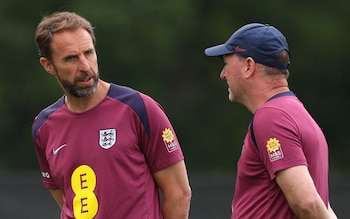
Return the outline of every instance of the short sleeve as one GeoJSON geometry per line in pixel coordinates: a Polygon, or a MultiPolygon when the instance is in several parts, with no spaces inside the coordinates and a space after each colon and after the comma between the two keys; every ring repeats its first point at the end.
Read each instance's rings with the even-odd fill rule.
{"type": "Polygon", "coordinates": [[[265,107],[257,111],[254,117],[254,133],[259,151],[259,155],[269,173],[271,179],[274,179],[276,172],[298,165],[307,165],[306,159],[302,148],[299,130],[297,125],[289,114],[282,110],[271,107],[265,107]]]}
{"type": "Polygon", "coordinates": [[[142,95],[147,113],[148,117],[149,125],[149,136],[145,135],[142,136],[142,144],[141,146],[151,170],[154,173],[160,170],[178,162],[184,159],[184,158],[180,144],[173,127],[170,121],[166,115],[162,107],[150,97],[145,95],[142,95]]]}

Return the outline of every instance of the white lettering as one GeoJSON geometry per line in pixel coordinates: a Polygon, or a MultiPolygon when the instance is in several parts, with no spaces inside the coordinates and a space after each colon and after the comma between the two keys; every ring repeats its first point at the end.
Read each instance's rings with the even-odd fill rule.
{"type": "Polygon", "coordinates": [[[40,172],[42,173],[42,177],[46,178],[50,178],[50,174],[47,172],[40,172]]]}

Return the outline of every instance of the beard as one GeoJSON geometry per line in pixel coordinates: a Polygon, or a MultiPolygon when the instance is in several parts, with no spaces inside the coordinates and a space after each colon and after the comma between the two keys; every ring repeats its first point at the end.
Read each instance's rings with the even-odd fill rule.
{"type": "Polygon", "coordinates": [[[71,95],[77,98],[82,98],[92,96],[96,91],[97,86],[99,78],[99,74],[98,71],[96,75],[90,72],[84,72],[81,74],[72,82],[65,80],[56,75],[57,79],[63,88],[71,95]],[[94,84],[88,87],[79,87],[78,85],[79,81],[82,81],[88,79],[92,78],[94,82],[92,83],[94,84]]]}

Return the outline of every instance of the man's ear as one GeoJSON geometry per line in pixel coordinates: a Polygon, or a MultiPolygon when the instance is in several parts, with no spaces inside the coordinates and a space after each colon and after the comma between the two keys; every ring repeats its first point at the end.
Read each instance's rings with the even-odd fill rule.
{"type": "Polygon", "coordinates": [[[247,57],[249,58],[246,58],[245,63],[245,75],[247,78],[252,76],[255,71],[256,66],[256,62],[251,57],[247,57]]]}
{"type": "Polygon", "coordinates": [[[54,67],[50,61],[46,58],[45,57],[41,57],[40,60],[40,62],[43,67],[49,74],[54,75],[56,74],[54,67]]]}

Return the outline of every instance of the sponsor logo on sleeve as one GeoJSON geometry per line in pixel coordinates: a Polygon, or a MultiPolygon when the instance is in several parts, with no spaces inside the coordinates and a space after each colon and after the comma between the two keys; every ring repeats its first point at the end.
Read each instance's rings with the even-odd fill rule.
{"type": "Polygon", "coordinates": [[[273,162],[282,159],[284,156],[281,146],[278,139],[274,138],[270,138],[267,142],[266,148],[271,162],[273,162]]]}
{"type": "Polygon", "coordinates": [[[169,153],[170,153],[178,149],[178,143],[174,137],[174,135],[171,129],[169,128],[165,128],[165,129],[162,133],[162,135],[163,141],[169,153]]]}

